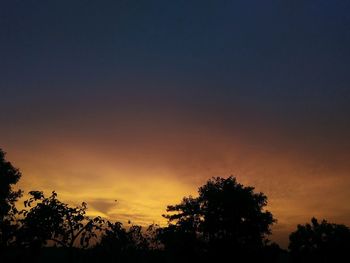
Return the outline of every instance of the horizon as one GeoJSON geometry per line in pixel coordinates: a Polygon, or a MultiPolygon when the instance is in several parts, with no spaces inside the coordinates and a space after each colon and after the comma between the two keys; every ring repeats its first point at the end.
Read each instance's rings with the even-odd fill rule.
{"type": "Polygon", "coordinates": [[[313,217],[340,224],[350,225],[350,138],[350,15],[350,4],[340,0],[291,2],[265,1],[181,1],[170,3],[158,0],[144,1],[107,1],[103,4],[83,1],[51,3],[36,3],[20,1],[6,1],[0,4],[0,57],[0,144],[10,162],[21,170],[23,175],[17,187],[27,192],[31,190],[56,191],[62,200],[74,205],[86,201],[91,214],[125,222],[129,220],[137,224],[166,223],[162,217],[167,205],[176,204],[185,196],[197,194],[197,189],[212,177],[234,175],[240,183],[268,195],[268,209],[278,221],[273,228],[271,239],[286,248],[290,233],[313,217]]]}

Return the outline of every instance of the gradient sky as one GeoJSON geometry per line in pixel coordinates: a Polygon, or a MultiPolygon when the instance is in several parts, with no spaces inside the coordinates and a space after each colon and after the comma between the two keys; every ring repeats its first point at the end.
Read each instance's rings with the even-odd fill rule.
{"type": "Polygon", "coordinates": [[[24,173],[19,187],[27,191],[34,189],[56,190],[63,199],[72,204],[88,201],[91,214],[100,214],[113,220],[131,220],[139,224],[162,223],[166,205],[179,202],[183,196],[196,193],[197,188],[212,176],[236,176],[239,182],[254,186],[269,197],[269,208],[278,220],[272,239],[286,245],[289,231],[314,216],[350,226],[350,2],[342,0],[289,0],[201,1],[177,0],[51,1],[4,0],[0,4],[0,146],[8,153],[7,158],[24,173]]]}

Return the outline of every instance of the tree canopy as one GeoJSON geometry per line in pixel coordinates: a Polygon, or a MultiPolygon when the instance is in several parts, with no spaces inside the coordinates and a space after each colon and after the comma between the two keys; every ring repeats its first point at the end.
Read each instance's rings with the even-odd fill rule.
{"type": "Polygon", "coordinates": [[[311,224],[307,223],[304,225],[298,225],[296,231],[290,234],[290,241],[289,248],[295,262],[340,262],[341,259],[349,258],[350,252],[350,230],[346,225],[329,223],[325,219],[320,222],[315,218],[311,218],[311,224]]]}
{"type": "Polygon", "coordinates": [[[169,220],[170,226],[163,230],[162,236],[166,245],[171,246],[176,239],[188,249],[192,249],[196,250],[200,247],[214,254],[218,253],[223,254],[227,253],[257,250],[261,249],[269,241],[265,238],[271,233],[271,227],[275,220],[270,212],[263,210],[267,204],[267,197],[262,193],[255,193],[253,187],[247,187],[238,183],[234,177],[224,178],[217,177],[210,180],[198,190],[198,197],[185,197],[180,204],[168,206],[167,209],[168,214],[163,216],[169,220]]]}
{"type": "Polygon", "coordinates": [[[16,228],[15,216],[18,212],[16,208],[15,203],[22,194],[21,190],[14,191],[13,187],[19,180],[21,177],[21,172],[5,159],[5,152],[0,148],[0,247],[8,246],[10,242],[14,241],[14,232],[16,228]]]}
{"type": "Polygon", "coordinates": [[[43,193],[39,191],[30,191],[31,198],[24,202],[25,206],[31,208],[28,210],[23,210],[21,213],[25,216],[21,221],[21,231],[19,236],[20,238],[21,245],[27,246],[33,244],[34,241],[40,246],[45,245],[49,242],[53,242],[56,246],[68,247],[79,246],[84,248],[89,246],[91,238],[97,237],[96,232],[102,228],[104,222],[102,218],[100,217],[91,218],[86,215],[87,204],[83,202],[79,207],[71,207],[57,199],[57,195],[54,191],[50,197],[45,197],[43,193]]]}

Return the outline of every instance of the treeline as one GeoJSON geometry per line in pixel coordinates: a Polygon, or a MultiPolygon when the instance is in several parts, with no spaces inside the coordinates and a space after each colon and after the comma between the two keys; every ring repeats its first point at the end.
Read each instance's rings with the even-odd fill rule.
{"type": "Polygon", "coordinates": [[[101,217],[90,217],[86,214],[87,204],[83,202],[79,207],[73,207],[60,201],[56,193],[46,196],[40,191],[29,191],[30,198],[24,202],[24,209],[18,210],[16,203],[23,193],[19,190],[15,191],[13,187],[21,177],[21,172],[5,159],[5,154],[0,148],[0,254],[2,262],[107,262],[256,262],[348,262],[350,247],[350,231],[348,226],[328,223],[324,220],[320,222],[313,218],[310,224],[298,225],[296,231],[290,234],[289,251],[281,249],[277,244],[268,240],[272,226],[276,221],[271,212],[266,210],[267,198],[265,194],[255,192],[253,187],[248,187],[238,183],[234,177],[224,178],[211,178],[206,184],[199,188],[197,197],[185,197],[180,204],[168,206],[164,217],[168,219],[168,224],[165,228],[154,224],[146,228],[136,225],[125,226],[120,222],[111,222],[101,217]]]}

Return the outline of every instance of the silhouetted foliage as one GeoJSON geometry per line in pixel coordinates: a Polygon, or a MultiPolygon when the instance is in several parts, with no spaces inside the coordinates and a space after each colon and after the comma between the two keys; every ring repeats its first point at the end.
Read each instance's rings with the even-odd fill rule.
{"type": "Polygon", "coordinates": [[[20,171],[16,168],[9,162],[5,160],[5,153],[0,148],[0,248],[9,246],[15,239],[15,232],[17,228],[17,225],[15,217],[18,211],[15,206],[15,203],[22,194],[21,190],[14,191],[12,187],[18,182],[21,176],[20,171]]]}
{"type": "Polygon", "coordinates": [[[294,261],[297,262],[348,262],[350,259],[350,230],[347,226],[339,224],[333,224],[329,223],[325,220],[322,220],[320,224],[316,218],[311,218],[311,224],[308,223],[304,225],[298,225],[296,231],[290,234],[290,241],[289,248],[294,261]]]}
{"type": "Polygon", "coordinates": [[[223,256],[246,257],[261,252],[267,242],[266,236],[270,233],[270,227],[275,221],[271,213],[263,210],[267,203],[267,197],[261,193],[255,193],[253,187],[246,187],[238,183],[234,177],[230,177],[226,179],[217,177],[210,180],[203,186],[199,188],[199,195],[197,198],[191,197],[185,197],[179,205],[168,206],[167,210],[168,214],[164,216],[168,219],[170,224],[160,232],[160,238],[167,249],[183,250],[183,253],[195,255],[207,253],[213,257],[223,256]]]}
{"type": "Polygon", "coordinates": [[[18,242],[23,246],[30,246],[34,245],[41,246],[47,245],[49,241],[56,246],[71,248],[74,246],[85,248],[89,246],[91,238],[97,238],[97,231],[101,229],[104,222],[102,218],[100,217],[91,218],[86,215],[87,204],[83,202],[81,206],[76,207],[72,207],[58,200],[55,192],[54,191],[50,197],[45,197],[43,193],[39,191],[30,191],[31,198],[25,201],[24,202],[25,206],[31,209],[21,211],[24,217],[21,221],[21,228],[18,237],[18,242]]]}
{"type": "Polygon", "coordinates": [[[111,260],[120,261],[135,260],[142,255],[147,252],[150,248],[150,241],[147,235],[143,231],[142,226],[133,225],[126,229],[121,222],[117,222],[113,223],[107,221],[107,225],[104,230],[100,241],[95,248],[98,251],[111,260]]]}
{"type": "Polygon", "coordinates": [[[104,231],[99,245],[103,246],[107,246],[114,250],[114,251],[118,251],[123,252],[129,250],[144,249],[148,249],[148,243],[147,239],[143,236],[142,231],[142,227],[140,226],[132,225],[128,230],[124,228],[121,222],[112,223],[107,221],[107,227],[104,231]]]}

